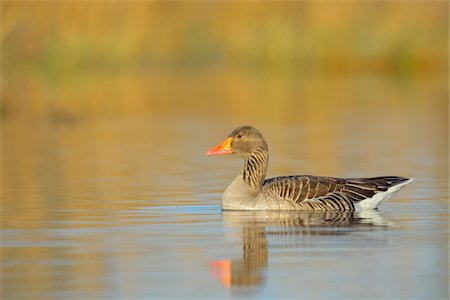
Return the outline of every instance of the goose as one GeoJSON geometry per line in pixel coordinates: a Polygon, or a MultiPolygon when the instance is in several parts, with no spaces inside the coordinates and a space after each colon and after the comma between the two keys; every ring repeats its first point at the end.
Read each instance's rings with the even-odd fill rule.
{"type": "Polygon", "coordinates": [[[405,186],[415,179],[395,176],[388,176],[364,178],[342,178],[305,175],[284,176],[265,179],[269,157],[268,146],[263,136],[255,127],[245,125],[234,129],[223,142],[207,151],[205,155],[212,156],[230,154],[235,154],[244,158],[244,166],[242,170],[226,189],[222,195],[221,206],[223,210],[281,210],[316,211],[358,211],[376,209],[378,205],[393,197],[405,186]]]}

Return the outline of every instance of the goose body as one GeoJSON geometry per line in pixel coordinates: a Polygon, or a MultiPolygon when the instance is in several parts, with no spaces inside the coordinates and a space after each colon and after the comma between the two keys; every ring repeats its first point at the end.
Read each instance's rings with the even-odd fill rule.
{"type": "Polygon", "coordinates": [[[269,157],[267,144],[262,135],[258,130],[250,126],[241,126],[232,131],[225,141],[208,151],[207,155],[237,154],[243,157],[245,161],[243,169],[227,188],[222,196],[222,210],[296,210],[319,211],[335,210],[339,211],[375,209],[378,205],[391,198],[405,186],[413,181],[413,179],[403,177],[391,176],[364,178],[340,178],[306,175],[284,176],[265,179],[269,157]]]}

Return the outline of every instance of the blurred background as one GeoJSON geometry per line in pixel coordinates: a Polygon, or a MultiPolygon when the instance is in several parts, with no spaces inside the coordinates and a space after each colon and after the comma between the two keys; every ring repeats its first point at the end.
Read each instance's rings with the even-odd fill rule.
{"type": "Polygon", "coordinates": [[[1,183],[1,298],[85,298],[155,296],[193,296],[216,295],[229,298],[208,274],[208,261],[236,256],[239,242],[227,242],[223,233],[235,233],[221,217],[219,205],[222,192],[241,167],[241,161],[230,157],[206,158],[204,152],[222,140],[234,128],[245,123],[259,128],[269,143],[271,158],[268,175],[309,174],[345,177],[391,175],[414,177],[417,181],[381,207],[405,227],[355,238],[342,242],[355,252],[341,252],[339,235],[332,242],[312,245],[309,240],[287,244],[288,252],[270,248],[270,262],[275,268],[264,292],[268,298],[297,295],[300,286],[307,298],[360,298],[368,295],[367,290],[389,298],[427,299],[448,298],[448,194],[449,1],[4,1],[0,2],[0,69],[1,183]],[[291,251],[290,244],[313,249],[310,256],[291,251]],[[372,242],[380,234],[383,247],[367,254],[372,242]],[[316,278],[316,284],[298,284],[299,272],[307,279],[316,278]],[[383,280],[383,289],[379,289],[368,272],[383,280]],[[333,289],[324,289],[323,282],[334,282],[333,289]],[[331,256],[329,264],[321,256],[327,251],[331,256]],[[352,269],[342,256],[352,257],[352,269]]]}
{"type": "Polygon", "coordinates": [[[1,118],[46,119],[68,121],[97,117],[148,117],[162,113],[224,116],[228,118],[250,117],[270,121],[294,121],[310,110],[320,110],[320,114],[311,113],[322,119],[322,113],[335,113],[339,107],[375,103],[388,109],[390,105],[418,105],[416,101],[427,101],[423,105],[446,106],[448,90],[448,3],[444,1],[364,1],[266,1],[259,3],[248,1],[121,1],[109,2],[51,1],[1,1],[1,118]]]}

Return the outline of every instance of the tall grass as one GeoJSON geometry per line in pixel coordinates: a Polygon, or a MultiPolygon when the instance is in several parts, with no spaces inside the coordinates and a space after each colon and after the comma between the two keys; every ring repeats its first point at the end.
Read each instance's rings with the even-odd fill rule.
{"type": "MultiPolygon", "coordinates": [[[[210,107],[210,98],[223,96],[222,105],[233,107],[247,102],[253,106],[260,96],[252,91],[251,85],[279,85],[278,91],[282,93],[306,78],[382,76],[399,78],[432,77],[445,78],[448,67],[448,2],[396,1],[344,2],[302,1],[273,2],[223,1],[135,1],[100,2],[76,1],[1,1],[1,111],[3,117],[23,116],[28,118],[74,118],[104,115],[128,115],[157,112],[161,110],[206,109],[211,112],[222,107],[210,107]]],[[[277,103],[289,103],[289,97],[277,97],[277,103]]]]}

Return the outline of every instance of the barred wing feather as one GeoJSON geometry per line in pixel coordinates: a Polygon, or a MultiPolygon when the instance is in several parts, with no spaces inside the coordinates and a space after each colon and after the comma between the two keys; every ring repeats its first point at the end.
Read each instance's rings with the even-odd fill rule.
{"type": "Polygon", "coordinates": [[[354,210],[356,204],[362,201],[373,199],[378,193],[385,193],[392,187],[408,181],[408,178],[391,176],[387,177],[357,178],[350,178],[346,179],[342,178],[311,176],[307,175],[302,175],[298,176],[291,176],[277,177],[266,180],[264,184],[269,193],[278,196],[294,209],[311,210],[354,210]]]}

